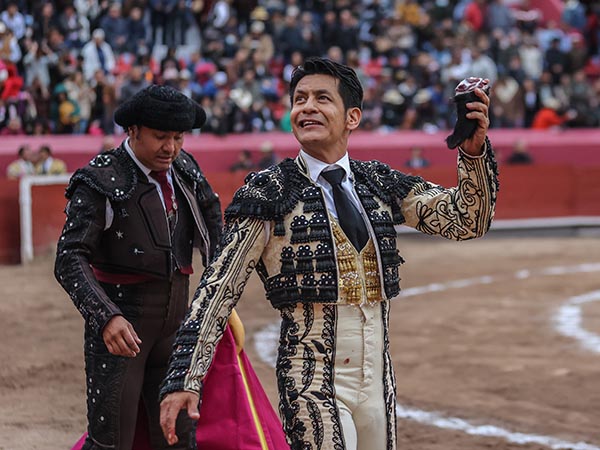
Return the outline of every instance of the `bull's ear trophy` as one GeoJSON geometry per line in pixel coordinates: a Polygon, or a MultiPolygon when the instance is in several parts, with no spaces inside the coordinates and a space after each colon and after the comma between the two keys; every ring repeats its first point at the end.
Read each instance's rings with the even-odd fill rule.
{"type": "Polygon", "coordinates": [[[488,96],[490,91],[490,84],[488,80],[476,77],[470,77],[463,80],[456,86],[454,96],[451,100],[456,104],[457,119],[452,134],[446,138],[446,142],[449,149],[453,149],[460,145],[465,140],[472,137],[477,127],[477,119],[467,119],[466,114],[470,111],[466,106],[467,103],[475,101],[481,101],[474,91],[477,88],[481,88],[488,96]]]}

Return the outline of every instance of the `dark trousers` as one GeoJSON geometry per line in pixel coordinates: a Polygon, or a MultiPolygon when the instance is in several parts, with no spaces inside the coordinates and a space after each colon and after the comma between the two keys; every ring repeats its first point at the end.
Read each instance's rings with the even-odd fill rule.
{"type": "MultiPolygon", "coordinates": [[[[149,428],[149,439],[153,450],[168,448],[159,425],[159,387],[166,373],[176,331],[187,310],[189,287],[189,276],[176,273],[171,281],[154,281],[131,285],[115,285],[103,283],[103,287],[109,296],[121,309],[125,318],[130,321],[142,342],[139,354],[133,358],[116,356],[109,353],[101,336],[93,333],[86,326],[85,341],[85,350],[88,420],[88,436],[82,450],[110,449],[121,450],[131,450],[140,406],[144,408],[149,428]]],[[[195,449],[195,424],[183,410],[177,421],[177,432],[180,442],[171,449],[195,449]]]]}

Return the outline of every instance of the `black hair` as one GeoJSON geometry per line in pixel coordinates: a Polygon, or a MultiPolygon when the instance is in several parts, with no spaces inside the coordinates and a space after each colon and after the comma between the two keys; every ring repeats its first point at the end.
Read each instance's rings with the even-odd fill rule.
{"type": "Polygon", "coordinates": [[[41,152],[43,151],[48,153],[48,155],[52,155],[52,152],[50,146],[46,145],[41,145],[38,151],[41,152]]]}
{"type": "Polygon", "coordinates": [[[353,69],[348,66],[341,64],[326,58],[315,57],[306,59],[303,65],[299,66],[294,69],[290,83],[290,101],[293,106],[293,99],[296,87],[299,81],[305,76],[319,74],[329,75],[339,80],[338,91],[343,101],[346,110],[355,107],[362,108],[363,94],[363,89],[356,73],[353,69]]]}

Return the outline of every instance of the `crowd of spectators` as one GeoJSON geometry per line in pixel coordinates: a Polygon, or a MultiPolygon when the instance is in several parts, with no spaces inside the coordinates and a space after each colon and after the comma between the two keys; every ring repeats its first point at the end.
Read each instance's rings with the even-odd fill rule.
{"type": "Polygon", "coordinates": [[[50,146],[45,144],[40,146],[37,150],[33,150],[29,144],[24,144],[19,147],[17,154],[17,159],[13,161],[7,166],[6,173],[7,178],[12,179],[18,179],[24,176],[31,175],[61,175],[67,173],[67,167],[65,162],[53,156],[52,150],[50,146]]]}
{"type": "Polygon", "coordinates": [[[60,133],[110,135],[116,132],[112,117],[116,106],[150,83],[170,84],[201,103],[209,115],[203,131],[218,134],[290,130],[288,86],[292,69],[309,56],[322,55],[355,67],[365,90],[362,129],[372,130],[418,129],[428,131],[452,128],[454,121],[450,100],[457,82],[468,76],[487,77],[492,83],[491,127],[501,128],[595,127],[600,123],[600,37],[597,2],[564,1],[560,20],[549,20],[527,0],[128,0],[111,2],[104,0],[0,0],[0,135],[60,133]]]}

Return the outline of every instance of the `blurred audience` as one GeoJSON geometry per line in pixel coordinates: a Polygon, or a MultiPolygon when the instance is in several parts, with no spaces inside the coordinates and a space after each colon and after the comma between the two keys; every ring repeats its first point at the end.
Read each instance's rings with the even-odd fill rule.
{"type": "Polygon", "coordinates": [[[18,158],[7,166],[7,170],[6,174],[8,179],[17,179],[22,177],[22,176],[35,174],[35,156],[30,146],[26,144],[18,148],[18,158]]]}
{"type": "Polygon", "coordinates": [[[447,103],[457,82],[468,76],[488,77],[492,82],[491,128],[513,128],[534,126],[593,127],[600,125],[600,26],[598,1],[563,0],[557,15],[548,18],[528,0],[446,0],[442,1],[390,0],[355,1],[255,0],[246,3],[238,0],[199,1],[153,0],[146,2],[128,2],[79,0],[41,3],[6,0],[0,19],[0,133],[73,133],[110,134],[116,131],[110,115],[116,106],[150,83],[169,83],[201,103],[209,115],[204,132],[219,134],[289,130],[289,101],[286,97],[291,71],[307,57],[321,54],[353,66],[366,90],[363,129],[373,131],[408,129],[431,131],[452,128],[455,118],[447,103]],[[551,125],[548,98],[573,111],[557,125],[551,125]]]}
{"type": "Polygon", "coordinates": [[[523,139],[518,139],[514,144],[513,149],[511,153],[507,158],[505,162],[512,165],[523,165],[532,164],[534,161],[532,157],[529,152],[527,142],[523,139]]]}
{"type": "Polygon", "coordinates": [[[50,146],[46,145],[41,145],[37,151],[33,151],[30,146],[27,144],[20,147],[18,151],[18,159],[10,163],[7,168],[7,178],[16,179],[26,175],[55,175],[67,173],[67,168],[65,162],[53,156],[50,146]]]}
{"type": "Polygon", "coordinates": [[[246,149],[244,149],[239,152],[238,160],[230,166],[230,172],[249,172],[254,168],[254,164],[252,159],[252,155],[250,151],[246,149]]]}
{"type": "Polygon", "coordinates": [[[559,100],[553,97],[548,97],[543,102],[543,106],[534,115],[531,127],[533,129],[543,130],[552,129],[559,129],[567,125],[569,121],[575,119],[577,115],[576,111],[570,109],[564,112],[564,108],[559,100]]]}
{"type": "Polygon", "coordinates": [[[105,41],[105,32],[102,28],[98,28],[92,32],[92,40],[86,43],[81,50],[81,55],[83,59],[83,71],[86,80],[91,82],[96,72],[100,70],[106,75],[110,75],[116,66],[115,57],[111,45],[105,41]]]}
{"type": "Polygon", "coordinates": [[[53,157],[52,151],[49,145],[43,145],[39,148],[38,153],[37,162],[35,168],[35,173],[43,175],[56,175],[63,174],[67,173],[67,168],[65,162],[57,158],[53,157]]]}
{"type": "Polygon", "coordinates": [[[100,147],[99,153],[105,152],[106,151],[110,151],[116,148],[117,143],[115,139],[114,135],[105,135],[102,140],[101,149],[100,147]]]}
{"type": "Polygon", "coordinates": [[[406,161],[405,166],[409,168],[417,169],[421,168],[425,168],[430,166],[430,161],[423,156],[423,148],[415,146],[410,149],[410,158],[406,161]]]}
{"type": "Polygon", "coordinates": [[[261,156],[257,164],[257,168],[260,170],[265,169],[269,167],[278,163],[279,159],[275,153],[273,144],[269,141],[266,141],[261,144],[260,148],[261,156]]]}

